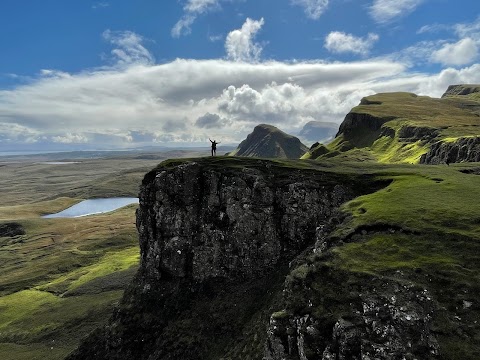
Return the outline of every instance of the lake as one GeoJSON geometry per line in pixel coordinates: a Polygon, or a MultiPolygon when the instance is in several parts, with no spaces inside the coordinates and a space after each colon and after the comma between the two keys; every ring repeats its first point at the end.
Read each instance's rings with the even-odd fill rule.
{"type": "Polygon", "coordinates": [[[125,206],[132,204],[139,204],[139,198],[121,198],[106,198],[85,200],[77,204],[58,213],[42,216],[44,218],[66,218],[79,217],[104,213],[113,211],[125,206]]]}

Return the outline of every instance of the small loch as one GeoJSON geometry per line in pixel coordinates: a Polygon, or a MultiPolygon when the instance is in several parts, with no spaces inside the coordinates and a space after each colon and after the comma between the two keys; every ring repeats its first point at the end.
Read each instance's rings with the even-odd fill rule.
{"type": "Polygon", "coordinates": [[[139,198],[128,198],[122,197],[120,198],[104,198],[85,200],[66,209],[60,212],[53,214],[42,216],[42,218],[72,218],[100,214],[113,211],[125,206],[132,204],[139,204],[139,198]]]}

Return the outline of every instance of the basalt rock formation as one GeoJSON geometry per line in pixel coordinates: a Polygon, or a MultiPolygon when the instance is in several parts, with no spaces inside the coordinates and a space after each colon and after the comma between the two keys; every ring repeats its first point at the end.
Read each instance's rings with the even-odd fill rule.
{"type": "Polygon", "coordinates": [[[464,137],[452,142],[438,142],[432,145],[428,152],[421,156],[420,163],[427,164],[455,163],[458,162],[480,162],[480,137],[464,137]]]}
{"type": "Polygon", "coordinates": [[[274,126],[265,124],[260,124],[254,128],[253,132],[247,136],[245,140],[240,143],[237,149],[227,155],[234,156],[258,157],[267,158],[276,158],[299,159],[308,149],[298,138],[285,133],[274,126]]]}
{"type": "Polygon", "coordinates": [[[336,217],[338,206],[359,194],[374,191],[385,185],[367,176],[339,174],[318,169],[298,169],[290,164],[248,159],[217,158],[208,160],[196,160],[176,163],[166,162],[145,176],[140,194],[140,207],[137,213],[137,226],[140,235],[141,265],[135,280],[127,290],[121,305],[108,326],[92,334],[68,359],[262,359],[267,343],[269,318],[281,304],[285,277],[289,271],[289,263],[307,249],[314,246],[319,231],[336,217]]]}
{"type": "Polygon", "coordinates": [[[480,93],[480,85],[476,84],[461,84],[457,85],[450,85],[447,89],[447,91],[442,95],[442,99],[449,96],[462,95],[462,96],[476,93],[480,93]]]}

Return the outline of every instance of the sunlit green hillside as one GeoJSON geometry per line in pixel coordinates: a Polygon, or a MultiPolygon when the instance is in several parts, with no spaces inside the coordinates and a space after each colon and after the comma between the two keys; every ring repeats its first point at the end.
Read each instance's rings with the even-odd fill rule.
{"type": "Polygon", "coordinates": [[[480,136],[480,101],[479,92],[466,95],[450,95],[439,99],[407,93],[382,93],[363,98],[360,105],[352,109],[345,119],[336,138],[328,146],[329,152],[325,154],[323,150],[313,149],[302,158],[306,159],[331,157],[354,150],[358,153],[359,149],[373,160],[385,163],[418,163],[422,155],[427,153],[433,144],[441,142],[454,142],[460,139],[480,136]]]}

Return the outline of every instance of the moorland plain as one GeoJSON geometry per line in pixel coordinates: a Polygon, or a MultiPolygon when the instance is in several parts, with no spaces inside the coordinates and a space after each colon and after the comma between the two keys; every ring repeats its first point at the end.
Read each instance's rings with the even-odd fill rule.
{"type": "Polygon", "coordinates": [[[136,197],[143,175],[165,158],[199,155],[198,150],[143,154],[133,153],[91,159],[58,154],[0,158],[0,226],[2,230],[0,236],[0,358],[8,360],[25,359],[62,359],[92,330],[106,321],[122,295],[125,285],[131,280],[138,266],[139,252],[135,219],[136,205],[131,205],[110,213],[78,218],[41,219],[42,215],[58,212],[84,199],[114,197],[136,197]],[[13,233],[7,229],[17,229],[13,233]]]}

